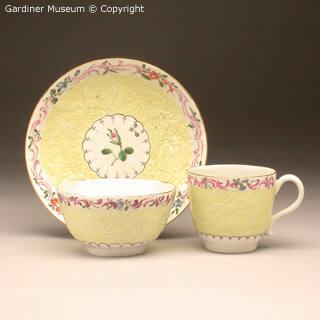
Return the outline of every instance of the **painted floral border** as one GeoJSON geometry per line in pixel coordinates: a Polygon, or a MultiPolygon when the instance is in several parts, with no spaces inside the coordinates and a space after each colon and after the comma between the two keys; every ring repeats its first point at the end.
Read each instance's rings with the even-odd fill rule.
{"type": "Polygon", "coordinates": [[[124,211],[136,209],[149,208],[155,208],[160,206],[164,206],[168,204],[172,201],[175,196],[175,192],[152,197],[128,200],[130,199],[106,199],[102,198],[96,199],[90,199],[74,196],[67,196],[59,193],[58,197],[60,201],[68,206],[72,206],[84,208],[103,208],[108,210],[111,209],[120,211],[124,211]]]}
{"type": "MultiPolygon", "coordinates": [[[[60,201],[54,186],[52,186],[43,172],[39,158],[39,147],[41,139],[41,128],[50,110],[57,102],[62,94],[73,85],[89,76],[96,74],[103,75],[108,73],[127,72],[134,74],[140,74],[145,80],[158,82],[159,86],[163,88],[177,99],[185,116],[189,122],[188,126],[192,131],[194,143],[193,150],[193,157],[191,167],[203,164],[206,154],[206,136],[203,124],[201,120],[199,112],[194,110],[195,108],[194,103],[183,89],[168,75],[160,72],[157,68],[138,61],[113,58],[108,60],[99,60],[87,63],[72,70],[64,76],[48,90],[38,103],[31,118],[27,132],[26,147],[26,160],[29,175],[37,193],[42,195],[41,199],[49,209],[59,220],[64,221],[60,211],[60,201]]],[[[176,195],[173,208],[170,215],[169,222],[175,218],[189,203],[187,190],[183,191],[179,190],[176,195]]]]}
{"type": "Polygon", "coordinates": [[[239,179],[241,178],[235,179],[220,179],[189,174],[188,177],[188,182],[192,185],[197,187],[209,189],[232,190],[244,191],[247,190],[255,190],[263,188],[269,188],[274,186],[276,179],[274,175],[267,176],[262,178],[247,178],[239,179]]]}

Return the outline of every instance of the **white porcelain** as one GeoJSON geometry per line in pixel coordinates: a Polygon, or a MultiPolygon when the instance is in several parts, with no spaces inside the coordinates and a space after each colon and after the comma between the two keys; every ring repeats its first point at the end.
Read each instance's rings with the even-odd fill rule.
{"type": "Polygon", "coordinates": [[[143,254],[146,250],[149,243],[149,241],[145,241],[147,242],[132,244],[99,244],[82,242],[82,243],[86,249],[89,254],[102,257],[126,257],[138,255],[143,254]]]}
{"type": "Polygon", "coordinates": [[[258,246],[259,242],[264,236],[252,236],[244,237],[246,236],[238,237],[215,236],[198,233],[203,242],[204,246],[207,250],[212,251],[218,253],[246,253],[254,251],[258,246]]]}

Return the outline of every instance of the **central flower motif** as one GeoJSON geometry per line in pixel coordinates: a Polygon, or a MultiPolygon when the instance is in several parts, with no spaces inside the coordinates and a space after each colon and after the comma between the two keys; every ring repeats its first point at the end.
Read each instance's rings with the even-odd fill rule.
{"type": "Polygon", "coordinates": [[[111,144],[117,145],[120,149],[117,155],[116,154],[113,150],[109,148],[105,148],[101,150],[102,155],[107,155],[111,154],[114,158],[113,162],[111,164],[112,167],[117,160],[126,161],[128,155],[132,154],[135,150],[131,147],[127,147],[123,149],[122,144],[121,138],[116,128],[112,129],[114,130],[108,129],[107,137],[108,137],[111,144]]]}
{"type": "Polygon", "coordinates": [[[105,178],[119,177],[134,177],[138,174],[143,171],[149,159],[151,148],[148,135],[144,127],[138,120],[133,117],[119,114],[105,116],[101,119],[97,120],[87,132],[83,142],[84,157],[91,169],[96,172],[98,176],[105,178]]]}

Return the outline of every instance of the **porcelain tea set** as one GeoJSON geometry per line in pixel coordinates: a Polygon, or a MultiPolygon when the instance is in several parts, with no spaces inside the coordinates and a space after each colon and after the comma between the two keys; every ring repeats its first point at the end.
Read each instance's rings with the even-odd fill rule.
{"type": "Polygon", "coordinates": [[[155,66],[136,60],[114,58],[93,61],[73,69],[58,79],[45,93],[36,106],[29,124],[26,141],[26,160],[29,176],[37,194],[53,215],[66,224],[73,237],[81,242],[90,254],[100,256],[130,256],[143,253],[151,241],[156,240],[167,224],[177,217],[190,203],[194,225],[207,250],[220,253],[242,253],[254,251],[262,237],[270,234],[273,223],[279,218],[293,211],[301,204],[304,194],[303,184],[298,177],[288,174],[277,179],[275,170],[267,167],[235,164],[217,165],[206,165],[207,143],[204,124],[195,102],[177,80],[155,66]],[[298,198],[288,207],[275,214],[271,213],[275,196],[285,182],[293,182],[298,188],[298,198]]]}

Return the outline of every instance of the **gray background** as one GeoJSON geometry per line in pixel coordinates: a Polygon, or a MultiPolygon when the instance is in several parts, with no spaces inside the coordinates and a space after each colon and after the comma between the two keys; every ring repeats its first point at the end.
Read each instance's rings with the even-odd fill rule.
{"type": "MultiPolygon", "coordinates": [[[[79,319],[103,315],[108,299],[109,315],[123,319],[152,317],[161,319],[168,315],[188,318],[195,314],[203,319],[218,315],[224,319],[247,319],[267,316],[262,310],[270,308],[273,319],[320,319],[319,310],[316,302],[319,291],[318,271],[320,267],[319,216],[319,161],[320,39],[319,1],[136,1],[145,5],[145,13],[141,15],[108,16],[100,14],[64,15],[7,15],[1,10],[0,22],[1,52],[0,138],[2,150],[0,159],[1,181],[0,233],[3,245],[0,250],[0,263],[2,267],[0,293],[0,316],[4,319],[62,319],[75,316],[79,319]],[[306,188],[306,199],[298,212],[275,226],[276,236],[265,240],[256,253],[244,256],[221,256],[204,252],[192,226],[190,212],[186,212],[167,227],[161,239],[150,248],[149,254],[132,260],[107,262],[88,258],[70,237],[64,226],[48,214],[34,193],[27,177],[24,161],[24,138],[29,118],[38,99],[51,83],[69,69],[91,60],[110,57],[123,57],[144,60],[167,71],[183,84],[196,101],[206,124],[209,146],[208,163],[240,163],[264,165],[275,168],[280,174],[294,173],[302,179],[306,188]],[[234,313],[230,304],[237,306],[234,313]]],[[[296,192],[293,186],[287,185],[281,193],[275,207],[283,207],[293,200],[296,192]]],[[[124,4],[128,2],[118,1],[107,3],[124,4]]]]}

